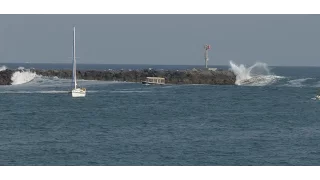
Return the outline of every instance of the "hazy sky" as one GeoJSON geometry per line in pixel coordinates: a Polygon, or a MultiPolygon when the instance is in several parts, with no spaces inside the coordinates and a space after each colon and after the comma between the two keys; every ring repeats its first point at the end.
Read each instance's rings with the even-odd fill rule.
{"type": "Polygon", "coordinates": [[[252,64],[257,61],[266,63],[270,65],[301,65],[320,66],[320,16],[316,15],[0,15],[0,62],[19,62],[42,63],[71,63],[72,43],[72,28],[74,24],[77,30],[76,49],[79,63],[129,64],[185,64],[189,65],[204,64],[203,53],[203,45],[208,42],[212,47],[209,54],[209,65],[227,65],[231,59],[237,63],[252,64]]]}

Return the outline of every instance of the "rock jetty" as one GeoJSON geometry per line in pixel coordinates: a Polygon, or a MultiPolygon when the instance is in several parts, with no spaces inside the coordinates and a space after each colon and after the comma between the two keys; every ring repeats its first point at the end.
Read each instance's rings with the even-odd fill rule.
{"type": "MultiPolygon", "coordinates": [[[[144,81],[146,77],[164,77],[167,84],[201,84],[224,85],[235,85],[236,77],[232,71],[226,70],[220,70],[212,71],[199,69],[185,70],[156,70],[152,69],[134,70],[108,70],[81,70],[77,71],[77,79],[93,80],[114,81],[139,82],[144,81]]],[[[72,77],[72,70],[40,70],[34,69],[30,71],[32,71],[39,75],[51,77],[57,76],[58,78],[69,79],[72,77]]],[[[6,85],[11,84],[11,79],[7,77],[10,77],[14,71],[10,70],[0,71],[0,85],[6,85]]]]}

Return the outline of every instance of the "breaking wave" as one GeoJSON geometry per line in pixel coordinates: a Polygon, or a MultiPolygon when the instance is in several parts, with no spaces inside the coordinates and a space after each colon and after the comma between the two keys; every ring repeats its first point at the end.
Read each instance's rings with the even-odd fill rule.
{"type": "Polygon", "coordinates": [[[247,68],[244,64],[236,65],[234,62],[230,61],[231,70],[233,71],[236,76],[236,80],[235,84],[238,85],[260,86],[263,86],[271,84],[275,82],[279,79],[283,78],[285,77],[273,75],[270,72],[267,64],[259,62],[247,68]]]}
{"type": "Polygon", "coordinates": [[[287,85],[286,83],[286,86],[293,87],[299,87],[306,86],[306,84],[303,84],[304,82],[308,80],[312,79],[314,78],[301,78],[303,79],[299,79],[289,80],[287,85]]]}
{"type": "Polygon", "coordinates": [[[1,66],[0,69],[0,71],[3,71],[7,69],[7,67],[5,66],[1,66]]]}
{"type": "Polygon", "coordinates": [[[16,69],[20,70],[24,70],[26,68],[22,67],[19,67],[16,69]]]}
{"type": "Polygon", "coordinates": [[[17,85],[27,83],[31,81],[37,76],[36,73],[32,72],[29,71],[31,70],[23,70],[21,67],[20,70],[13,73],[11,78],[12,82],[12,85],[17,85]]]}

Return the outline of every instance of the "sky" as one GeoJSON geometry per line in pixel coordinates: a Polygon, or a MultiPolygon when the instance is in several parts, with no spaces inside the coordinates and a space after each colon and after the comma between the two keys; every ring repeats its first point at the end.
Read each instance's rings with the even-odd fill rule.
{"type": "Polygon", "coordinates": [[[209,65],[228,65],[230,60],[238,64],[252,65],[256,62],[263,62],[275,66],[320,66],[320,15],[314,15],[146,15],[107,15],[0,15],[0,63],[21,63],[25,62],[36,63],[71,63],[72,49],[72,34],[73,26],[76,26],[76,54],[78,63],[95,64],[148,64],[171,65],[204,65],[204,44],[211,44],[211,49],[209,53],[209,65]]]}

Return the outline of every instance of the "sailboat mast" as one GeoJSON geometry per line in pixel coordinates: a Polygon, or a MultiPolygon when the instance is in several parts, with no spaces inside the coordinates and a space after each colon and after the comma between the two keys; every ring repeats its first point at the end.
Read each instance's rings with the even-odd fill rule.
{"type": "Polygon", "coordinates": [[[77,85],[76,80],[76,62],[75,47],[75,26],[73,29],[73,74],[74,86],[75,90],[77,85]]]}

